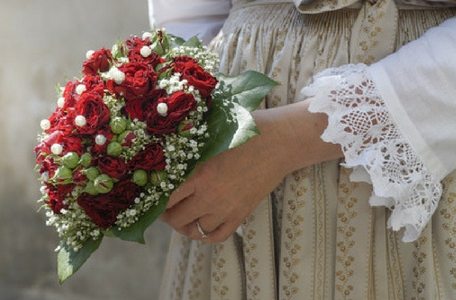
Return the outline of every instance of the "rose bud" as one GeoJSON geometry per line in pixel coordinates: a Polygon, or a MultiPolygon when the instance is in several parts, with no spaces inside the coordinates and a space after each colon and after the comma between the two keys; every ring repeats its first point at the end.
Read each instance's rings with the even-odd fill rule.
{"type": "Polygon", "coordinates": [[[90,183],[89,181],[84,189],[84,192],[89,194],[90,195],[94,195],[92,196],[98,195],[98,192],[96,188],[95,187],[94,182],[90,181],[90,183]]]}
{"type": "Polygon", "coordinates": [[[122,146],[129,147],[132,145],[133,141],[136,137],[136,135],[131,131],[125,131],[118,137],[118,141],[122,146]]]}
{"type": "Polygon", "coordinates": [[[79,163],[84,167],[89,167],[92,163],[92,158],[91,154],[87,153],[84,153],[81,157],[79,163]]]}
{"type": "Polygon", "coordinates": [[[78,168],[73,171],[73,183],[80,186],[86,184],[87,180],[87,178],[84,173],[84,170],[80,168],[78,168]]]}
{"type": "Polygon", "coordinates": [[[77,167],[79,162],[79,157],[77,153],[73,152],[69,152],[63,157],[62,161],[64,165],[70,169],[73,169],[77,167]]]}
{"type": "Polygon", "coordinates": [[[123,118],[117,117],[113,119],[112,119],[110,123],[110,125],[111,129],[114,134],[119,134],[123,133],[126,130],[127,126],[127,121],[123,118]]]}
{"type": "Polygon", "coordinates": [[[166,179],[166,172],[164,171],[152,171],[151,174],[151,183],[155,186],[159,186],[161,182],[165,181],[166,179]]]}
{"type": "Polygon", "coordinates": [[[105,174],[101,174],[103,175],[99,175],[94,181],[94,186],[97,192],[100,193],[104,193],[102,194],[108,193],[111,191],[114,185],[112,178],[105,174]]]}
{"type": "Polygon", "coordinates": [[[64,166],[62,166],[58,168],[53,178],[54,181],[55,179],[58,183],[63,184],[71,183],[73,175],[72,174],[72,170],[64,166]]]}
{"type": "Polygon", "coordinates": [[[88,180],[93,181],[98,177],[100,173],[97,167],[91,167],[87,169],[84,172],[88,180]]]}
{"type": "Polygon", "coordinates": [[[195,127],[194,126],[192,122],[188,120],[185,120],[181,122],[178,127],[178,134],[184,137],[185,137],[189,138],[193,136],[193,134],[191,134],[191,129],[195,127]]]}
{"type": "Polygon", "coordinates": [[[122,147],[120,143],[116,142],[112,142],[108,145],[107,150],[107,154],[114,157],[118,157],[122,152],[122,147]]]}
{"type": "Polygon", "coordinates": [[[133,180],[132,180],[136,185],[140,186],[144,186],[147,184],[148,180],[148,176],[146,171],[144,170],[139,169],[135,171],[133,175],[133,180]]]}

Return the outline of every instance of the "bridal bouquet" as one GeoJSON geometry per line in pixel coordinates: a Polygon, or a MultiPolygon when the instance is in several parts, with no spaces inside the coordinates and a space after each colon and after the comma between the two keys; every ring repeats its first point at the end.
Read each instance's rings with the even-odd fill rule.
{"type": "Polygon", "coordinates": [[[46,212],[47,225],[55,227],[60,238],[58,253],[58,275],[61,282],[73,275],[99,246],[104,236],[144,243],[144,231],[165,209],[170,193],[179,186],[192,171],[196,165],[228,149],[238,146],[257,134],[254,122],[249,112],[257,108],[264,97],[276,83],[260,73],[249,71],[237,77],[228,77],[215,73],[218,66],[217,56],[209,51],[195,38],[186,41],[158,30],[116,43],[111,50],[103,49],[88,52],[82,67],[82,77],[68,82],[58,92],[57,107],[50,117],[41,121],[42,132],[35,150],[37,167],[40,177],[42,197],[39,201],[46,212]]]}

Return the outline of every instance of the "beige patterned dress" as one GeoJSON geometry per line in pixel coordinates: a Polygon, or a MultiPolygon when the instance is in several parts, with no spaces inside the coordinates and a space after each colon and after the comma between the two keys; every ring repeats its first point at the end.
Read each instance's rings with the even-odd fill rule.
{"type": "MultiPolygon", "coordinates": [[[[444,180],[444,195],[432,220],[418,240],[412,243],[401,242],[402,233],[394,232],[387,228],[388,209],[381,207],[373,208],[367,203],[373,187],[364,183],[354,183],[349,180],[350,169],[341,168],[340,161],[331,161],[303,169],[287,176],[279,187],[264,201],[231,238],[219,245],[205,245],[174,233],[172,239],[161,291],[160,299],[209,299],[213,300],[230,299],[411,299],[456,299],[456,172],[444,180]]],[[[402,45],[417,38],[427,30],[456,15],[456,8],[419,8],[404,2],[396,6],[391,0],[380,0],[376,3],[367,2],[361,4],[346,0],[317,0],[307,4],[297,0],[295,4],[264,0],[260,1],[236,1],[222,31],[213,44],[221,55],[221,72],[236,74],[248,69],[254,69],[267,74],[281,83],[266,100],[266,107],[275,107],[295,102],[300,89],[308,83],[314,73],[327,68],[355,62],[371,63],[394,51],[402,45]]],[[[428,5],[427,0],[419,4],[428,5]]]]}

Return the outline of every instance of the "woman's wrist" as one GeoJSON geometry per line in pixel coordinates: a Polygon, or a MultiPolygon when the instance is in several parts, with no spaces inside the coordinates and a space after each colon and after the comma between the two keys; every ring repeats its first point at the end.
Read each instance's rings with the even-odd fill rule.
{"type": "Polygon", "coordinates": [[[304,101],[288,105],[271,109],[257,111],[253,114],[261,134],[259,138],[261,143],[268,153],[266,155],[271,158],[269,161],[277,170],[285,175],[302,168],[325,161],[336,159],[342,157],[342,153],[340,149],[339,145],[332,144],[324,142],[320,137],[327,126],[327,117],[325,114],[311,113],[308,110],[308,101],[304,101]]]}

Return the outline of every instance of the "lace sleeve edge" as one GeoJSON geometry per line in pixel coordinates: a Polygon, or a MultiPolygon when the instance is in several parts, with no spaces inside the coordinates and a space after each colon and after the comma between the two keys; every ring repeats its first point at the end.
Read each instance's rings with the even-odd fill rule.
{"type": "Polygon", "coordinates": [[[349,179],[353,181],[372,183],[373,189],[372,195],[369,201],[372,206],[385,206],[393,211],[388,221],[388,226],[397,231],[404,228],[403,242],[415,241],[426,226],[436,209],[442,193],[442,185],[429,171],[423,164],[421,160],[404,138],[395,125],[374,84],[369,77],[366,65],[358,64],[345,66],[326,70],[314,77],[313,83],[302,90],[303,98],[313,97],[310,103],[309,111],[315,113],[325,113],[328,117],[328,126],[320,137],[326,142],[340,144],[345,158],[344,167],[353,169],[349,179]],[[372,117],[377,116],[377,123],[372,117]],[[365,119],[358,117],[363,115],[365,119]]]}

